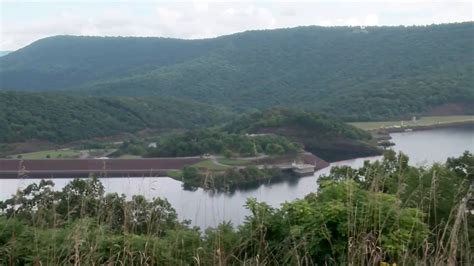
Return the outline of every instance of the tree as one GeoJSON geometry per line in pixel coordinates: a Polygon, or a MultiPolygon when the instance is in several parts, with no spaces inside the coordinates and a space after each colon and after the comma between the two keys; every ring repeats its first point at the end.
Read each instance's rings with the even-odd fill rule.
{"type": "Polygon", "coordinates": [[[310,264],[343,264],[358,261],[362,264],[377,264],[382,261],[399,261],[402,255],[409,253],[415,254],[428,235],[428,227],[423,221],[423,213],[415,208],[407,208],[402,206],[400,201],[393,195],[377,192],[367,191],[361,188],[354,181],[345,181],[341,182],[327,181],[322,184],[318,194],[311,194],[301,200],[283,204],[282,209],[274,209],[263,203],[250,201],[246,204],[252,213],[241,231],[247,234],[242,237],[252,239],[245,250],[255,250],[254,256],[265,254],[281,263],[290,264],[296,264],[305,261],[310,264]]]}
{"type": "Polygon", "coordinates": [[[186,180],[190,180],[198,178],[200,175],[198,169],[195,167],[187,166],[183,168],[183,179],[186,180]]]}
{"type": "Polygon", "coordinates": [[[130,229],[130,233],[151,235],[158,236],[162,236],[166,230],[174,228],[177,226],[177,216],[176,212],[168,201],[156,198],[151,201],[147,201],[143,195],[134,195],[131,201],[127,203],[125,214],[126,224],[130,229]]]}
{"type": "Polygon", "coordinates": [[[223,153],[224,157],[228,159],[233,157],[234,154],[233,154],[231,150],[227,149],[225,149],[223,153]]]}
{"type": "Polygon", "coordinates": [[[265,152],[270,155],[279,155],[284,154],[285,150],[281,145],[273,143],[269,144],[265,147],[265,152]]]}
{"type": "Polygon", "coordinates": [[[256,152],[255,145],[253,141],[249,140],[244,140],[239,143],[240,147],[239,149],[239,153],[244,156],[255,156],[256,152]]]}
{"type": "Polygon", "coordinates": [[[27,222],[33,224],[43,227],[52,225],[56,217],[56,215],[53,210],[53,206],[58,199],[59,194],[53,191],[54,183],[50,180],[41,180],[38,184],[34,183],[29,185],[23,190],[19,191],[11,198],[6,200],[2,205],[6,215],[9,218],[18,218],[27,222]]]}
{"type": "Polygon", "coordinates": [[[60,194],[61,198],[58,205],[58,211],[65,219],[69,221],[84,217],[95,217],[100,209],[100,203],[104,195],[104,187],[97,177],[93,177],[89,179],[75,179],[65,186],[60,194]]]}

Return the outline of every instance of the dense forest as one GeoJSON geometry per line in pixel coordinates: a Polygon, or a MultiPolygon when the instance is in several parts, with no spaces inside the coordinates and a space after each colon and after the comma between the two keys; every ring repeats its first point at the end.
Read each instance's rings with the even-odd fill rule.
{"type": "Polygon", "coordinates": [[[32,140],[45,140],[57,143],[66,142],[102,136],[108,136],[125,132],[135,133],[137,131],[148,128],[160,129],[189,128],[215,124],[223,120],[227,112],[217,108],[192,102],[159,97],[136,98],[104,97],[92,97],[70,96],[54,93],[1,92],[0,93],[0,142],[18,142],[32,140]]]}
{"type": "Polygon", "coordinates": [[[255,188],[262,184],[267,184],[273,182],[277,182],[297,178],[293,173],[282,171],[282,170],[274,167],[260,168],[255,165],[250,164],[249,166],[231,167],[217,171],[199,167],[200,166],[194,166],[184,167],[180,175],[174,178],[183,182],[183,189],[196,190],[198,187],[209,191],[221,193],[232,193],[239,189],[255,188]]]}
{"type": "Polygon", "coordinates": [[[153,139],[148,139],[146,142],[134,139],[124,142],[114,155],[119,156],[125,154],[139,155],[146,157],[166,157],[199,156],[204,154],[223,155],[227,157],[245,157],[263,154],[274,156],[295,153],[303,149],[313,153],[328,161],[336,161],[351,158],[382,154],[380,150],[375,147],[371,134],[326,115],[304,111],[299,111],[273,108],[268,110],[252,112],[241,115],[229,116],[226,122],[218,126],[196,129],[180,133],[172,132],[153,139]],[[154,142],[157,147],[148,147],[150,142],[154,142]]]}
{"type": "Polygon", "coordinates": [[[226,124],[224,128],[230,132],[239,133],[270,133],[284,136],[293,141],[302,144],[304,149],[317,155],[327,161],[336,161],[351,158],[368,156],[380,154],[379,150],[373,146],[371,142],[372,138],[370,134],[326,115],[303,111],[299,111],[284,109],[271,109],[269,110],[249,113],[238,117],[226,124]]]}
{"type": "Polygon", "coordinates": [[[432,107],[450,103],[459,103],[467,114],[473,112],[466,103],[474,101],[473,76],[474,58],[472,36],[474,32],[474,22],[440,25],[404,27],[318,27],[314,26],[285,29],[246,32],[205,40],[184,40],[160,38],[83,37],[61,36],[42,39],[22,49],[0,58],[0,90],[69,90],[89,95],[158,96],[171,96],[212,104],[229,106],[237,110],[264,109],[277,106],[302,108],[336,115],[348,120],[371,120],[391,118],[426,112],[432,107]]]}
{"type": "Polygon", "coordinates": [[[198,103],[161,97],[100,97],[74,96],[52,92],[37,93],[29,92],[0,92],[0,143],[6,143],[43,140],[55,143],[64,143],[126,133],[134,133],[146,129],[160,130],[162,136],[156,137],[157,148],[148,147],[149,142],[145,142],[139,139],[126,141],[114,155],[129,154],[152,157],[199,156],[207,153],[224,155],[228,157],[241,156],[254,156],[261,153],[276,155],[295,153],[303,148],[329,161],[340,160],[353,157],[375,155],[381,152],[370,143],[371,135],[328,116],[309,112],[280,109],[273,109],[240,115],[231,114],[224,109],[198,103]],[[171,129],[178,129],[185,132],[176,132],[171,129]],[[255,136],[249,135],[253,133],[264,134],[255,136]]]}
{"type": "Polygon", "coordinates": [[[114,193],[106,193],[99,179],[75,179],[61,190],[55,190],[53,181],[43,181],[30,185],[0,204],[0,265],[39,265],[62,264],[91,265],[286,265],[383,265],[387,263],[399,265],[471,265],[474,260],[472,250],[474,221],[472,212],[466,211],[474,208],[466,199],[473,192],[474,172],[474,156],[467,152],[459,158],[451,158],[444,164],[436,164],[430,167],[414,167],[408,165],[409,157],[389,151],[380,162],[367,163],[359,170],[346,167],[332,169],[330,173],[318,181],[318,192],[308,194],[305,198],[285,203],[278,208],[249,198],[246,206],[251,213],[237,229],[230,223],[224,222],[216,228],[191,228],[188,221],[179,221],[176,212],[167,200],[140,196],[128,197],[114,193]]]}
{"type": "Polygon", "coordinates": [[[269,155],[280,155],[299,152],[302,147],[298,144],[290,141],[284,137],[272,134],[266,135],[253,136],[241,134],[228,133],[217,128],[208,128],[192,130],[182,133],[165,134],[165,136],[158,138],[155,147],[148,147],[150,142],[145,142],[132,139],[123,143],[115,154],[118,156],[124,154],[140,155],[146,157],[176,157],[199,156],[206,154],[221,155],[228,157],[246,157],[255,156],[261,153],[269,155]]]}

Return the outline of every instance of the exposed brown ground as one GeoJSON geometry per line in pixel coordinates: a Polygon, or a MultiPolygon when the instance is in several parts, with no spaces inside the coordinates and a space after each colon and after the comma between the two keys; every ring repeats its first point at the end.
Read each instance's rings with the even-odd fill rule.
{"type": "Polygon", "coordinates": [[[34,160],[0,160],[0,178],[49,178],[72,177],[81,177],[88,176],[92,174],[99,174],[103,176],[157,176],[165,174],[168,170],[181,169],[185,166],[194,164],[204,160],[198,157],[188,157],[186,158],[162,158],[140,159],[106,159],[102,160],[96,159],[56,159],[34,160]]]}

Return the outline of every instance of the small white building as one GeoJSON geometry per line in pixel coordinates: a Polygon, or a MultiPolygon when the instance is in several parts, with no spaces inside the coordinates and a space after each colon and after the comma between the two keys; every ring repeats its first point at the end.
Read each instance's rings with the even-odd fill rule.
{"type": "Polygon", "coordinates": [[[316,166],[311,164],[298,164],[294,162],[292,164],[292,171],[298,175],[303,176],[310,175],[314,174],[316,166]]]}

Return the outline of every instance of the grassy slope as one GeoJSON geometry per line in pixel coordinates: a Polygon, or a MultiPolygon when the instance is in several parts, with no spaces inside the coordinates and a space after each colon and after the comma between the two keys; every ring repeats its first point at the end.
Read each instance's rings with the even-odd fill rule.
{"type": "MultiPolygon", "coordinates": [[[[82,154],[86,158],[90,158],[101,157],[112,152],[112,149],[99,149],[81,150],[66,148],[63,149],[47,150],[11,155],[7,156],[7,158],[11,158],[16,159],[14,158],[29,159],[49,159],[47,158],[56,159],[74,159],[79,158],[82,154]]],[[[131,159],[133,157],[128,157],[131,159]]]]}
{"type": "Polygon", "coordinates": [[[220,171],[228,169],[229,167],[221,165],[216,164],[211,160],[204,160],[204,161],[197,163],[191,166],[198,168],[202,168],[207,169],[213,171],[220,171]]]}
{"type": "Polygon", "coordinates": [[[225,165],[236,166],[245,166],[251,164],[252,162],[251,160],[247,160],[231,158],[220,158],[219,157],[218,162],[225,165]]]}
{"type": "Polygon", "coordinates": [[[406,121],[401,120],[399,121],[391,121],[369,122],[360,122],[348,123],[358,128],[365,130],[373,130],[377,129],[397,126],[401,126],[402,122],[404,126],[411,127],[415,127],[432,126],[442,124],[447,125],[445,124],[460,123],[474,123],[474,116],[431,116],[427,117],[422,117],[414,121],[410,120],[406,121]]]}
{"type": "Polygon", "coordinates": [[[46,159],[49,155],[49,158],[77,158],[79,157],[81,153],[77,150],[66,149],[63,149],[59,150],[50,150],[34,152],[21,154],[13,155],[9,157],[14,158],[21,158],[19,157],[20,155],[22,159],[46,159]]]}

